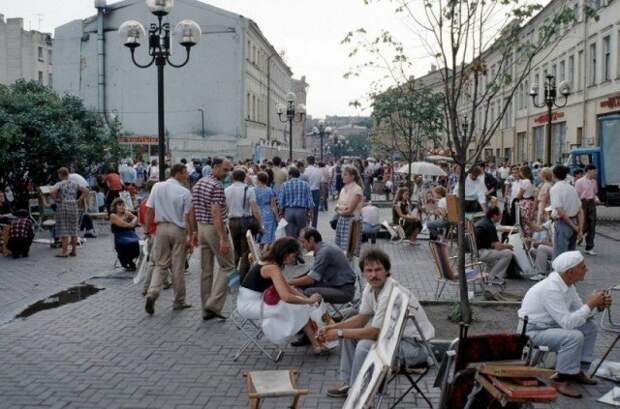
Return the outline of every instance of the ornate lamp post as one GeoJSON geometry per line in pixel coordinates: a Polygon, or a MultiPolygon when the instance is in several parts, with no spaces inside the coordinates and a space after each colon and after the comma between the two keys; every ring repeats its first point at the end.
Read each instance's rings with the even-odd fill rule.
{"type": "Polygon", "coordinates": [[[569,84],[563,81],[560,85],[560,94],[564,97],[564,101],[561,105],[556,102],[557,94],[557,90],[555,82],[555,77],[552,75],[547,75],[545,80],[544,89],[544,94],[543,103],[539,105],[536,101],[538,93],[538,84],[531,88],[530,95],[532,97],[533,105],[538,108],[547,107],[547,124],[545,146],[545,161],[547,164],[551,164],[551,155],[552,111],[554,106],[557,108],[564,108],[567,104],[567,98],[570,93],[569,84]]]}
{"type": "Polygon", "coordinates": [[[182,20],[174,27],[174,35],[178,43],[186,49],[186,59],[180,64],[175,64],[170,61],[170,24],[162,21],[164,16],[168,15],[174,4],[174,0],[146,0],[146,5],[159,21],[150,25],[148,38],[150,61],[145,64],[138,63],[135,58],[135,49],[140,47],[146,36],[145,28],[140,22],[133,20],[126,21],[118,28],[122,44],[130,49],[132,62],[139,68],[147,68],[155,64],[157,68],[158,112],[158,139],[159,161],[159,173],[160,181],[165,180],[165,137],[164,114],[164,66],[168,64],[173,67],[178,68],[182,67],[188,63],[190,56],[190,49],[200,41],[201,30],[198,24],[191,20],[182,20]]]}
{"type": "Polygon", "coordinates": [[[327,135],[328,139],[332,132],[332,128],[328,126],[326,128],[324,120],[320,120],[318,124],[318,127],[314,127],[312,132],[316,136],[318,135],[320,138],[320,161],[323,161],[324,149],[324,137],[327,135]]]}
{"type": "Polygon", "coordinates": [[[296,108],[295,104],[296,100],[296,95],[292,92],[287,93],[287,105],[277,104],[277,109],[279,120],[283,123],[289,122],[289,161],[293,162],[293,121],[298,122],[302,122],[305,116],[305,105],[299,104],[296,108]]]}

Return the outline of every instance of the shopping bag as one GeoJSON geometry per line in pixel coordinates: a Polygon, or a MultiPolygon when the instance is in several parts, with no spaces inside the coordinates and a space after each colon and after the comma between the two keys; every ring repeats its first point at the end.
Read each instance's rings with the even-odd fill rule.
{"type": "Polygon", "coordinates": [[[275,234],[275,238],[276,240],[281,238],[286,237],[286,230],[285,230],[288,223],[284,218],[281,218],[279,222],[278,223],[275,234]]]}
{"type": "MultiPolygon", "coordinates": [[[[320,305],[312,310],[310,314],[311,324],[314,328],[316,333],[320,329],[326,326],[334,323],[334,321],[327,311],[325,303],[321,301],[320,305]]],[[[326,342],[324,345],[329,349],[335,349],[338,345],[338,340],[334,340],[336,341],[326,342]]]]}

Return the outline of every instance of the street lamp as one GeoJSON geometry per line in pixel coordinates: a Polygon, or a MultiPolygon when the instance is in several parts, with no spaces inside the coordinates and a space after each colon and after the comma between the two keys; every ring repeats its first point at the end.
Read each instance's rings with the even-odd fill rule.
{"type": "Polygon", "coordinates": [[[280,104],[276,106],[279,119],[282,123],[289,122],[289,160],[292,164],[293,158],[293,121],[298,122],[302,122],[305,116],[305,105],[299,104],[296,108],[295,104],[296,100],[296,95],[292,92],[287,93],[287,106],[280,104]]]}
{"type": "Polygon", "coordinates": [[[543,103],[539,105],[536,101],[538,94],[538,84],[532,87],[529,94],[532,97],[533,105],[538,108],[547,107],[547,124],[545,146],[545,161],[547,164],[551,164],[551,143],[552,121],[552,113],[553,107],[562,108],[567,105],[568,96],[570,93],[570,88],[567,82],[562,82],[559,87],[561,95],[565,98],[563,104],[559,104],[556,102],[557,94],[557,90],[555,82],[555,77],[552,75],[547,75],[545,80],[544,89],[544,96],[543,103]]]}
{"type": "Polygon", "coordinates": [[[321,119],[318,123],[318,127],[314,127],[313,130],[313,134],[316,136],[320,136],[320,161],[323,161],[323,156],[324,148],[323,146],[324,138],[327,134],[328,138],[330,136],[332,132],[332,128],[328,126],[326,128],[325,123],[325,121],[321,119]]]}
{"type": "Polygon", "coordinates": [[[158,112],[158,138],[159,160],[159,173],[160,181],[165,180],[165,137],[164,114],[164,67],[166,63],[173,67],[178,68],[182,67],[188,63],[190,56],[190,49],[199,42],[202,33],[198,24],[191,20],[181,20],[175,27],[173,33],[178,43],[186,49],[186,59],[180,64],[175,64],[170,61],[170,24],[162,22],[164,16],[168,15],[174,4],[174,0],[146,0],[146,4],[153,15],[157,16],[158,24],[151,23],[148,34],[149,54],[152,58],[147,64],[141,64],[136,61],[135,54],[135,49],[141,46],[146,37],[145,27],[140,22],[133,20],[126,21],[118,28],[122,44],[130,49],[132,62],[139,68],[147,68],[155,64],[157,68],[158,112]]]}

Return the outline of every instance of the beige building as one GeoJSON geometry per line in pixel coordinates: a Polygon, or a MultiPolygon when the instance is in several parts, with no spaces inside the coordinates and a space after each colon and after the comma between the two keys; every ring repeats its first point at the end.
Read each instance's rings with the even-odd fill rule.
{"type": "Polygon", "coordinates": [[[28,31],[24,29],[23,18],[9,18],[5,20],[5,16],[0,13],[0,84],[10,84],[20,79],[35,80],[47,86],[51,86],[53,82],[52,73],[52,47],[53,41],[50,33],[42,33],[34,30],[28,31]]]}

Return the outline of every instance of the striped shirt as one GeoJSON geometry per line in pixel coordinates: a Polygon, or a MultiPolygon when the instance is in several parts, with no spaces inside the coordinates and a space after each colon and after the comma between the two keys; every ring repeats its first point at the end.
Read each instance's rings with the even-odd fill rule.
{"type": "Polygon", "coordinates": [[[196,183],[192,189],[196,221],[200,223],[212,225],[214,222],[211,210],[211,205],[218,204],[220,207],[222,219],[224,222],[227,220],[228,210],[226,203],[226,199],[223,186],[221,182],[211,174],[208,176],[203,178],[196,183]]]}
{"type": "Polygon", "coordinates": [[[309,209],[315,206],[312,198],[312,194],[308,183],[297,178],[293,178],[283,184],[278,196],[278,208],[282,209],[289,208],[305,208],[309,209]]]}

